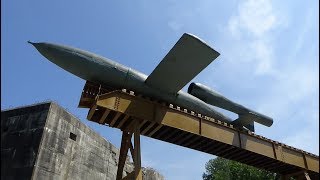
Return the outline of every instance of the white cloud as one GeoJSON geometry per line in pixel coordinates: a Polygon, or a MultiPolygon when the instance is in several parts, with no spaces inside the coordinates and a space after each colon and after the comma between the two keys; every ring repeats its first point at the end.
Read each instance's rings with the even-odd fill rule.
{"type": "Polygon", "coordinates": [[[288,24],[279,12],[275,11],[272,2],[267,0],[257,1],[249,0],[240,3],[235,14],[231,16],[225,28],[228,33],[222,32],[224,39],[228,40],[225,47],[223,49],[226,59],[224,68],[228,68],[229,75],[224,77],[225,81],[230,81],[240,89],[244,87],[257,86],[255,90],[261,92],[250,96],[251,100],[239,101],[242,104],[247,101],[254,104],[253,108],[262,113],[274,118],[274,125],[269,129],[257,127],[259,132],[265,136],[302,149],[307,150],[313,153],[319,153],[318,143],[319,139],[311,138],[315,134],[319,134],[319,113],[318,109],[319,85],[319,69],[315,68],[320,63],[309,60],[318,59],[319,50],[315,51],[311,48],[306,49],[305,45],[310,38],[310,30],[314,27],[311,20],[314,19],[314,12],[308,12],[297,34],[293,44],[282,44],[284,50],[293,50],[286,52],[276,51],[275,41],[277,37],[277,33],[286,33],[292,28],[292,24],[288,24]],[[302,56],[307,59],[302,60],[298,59],[298,55],[302,56]],[[286,61],[282,61],[283,55],[286,61]],[[226,78],[236,76],[238,78],[226,78]],[[253,75],[252,79],[248,77],[253,75]]]}
{"type": "Polygon", "coordinates": [[[256,37],[260,37],[264,35],[274,28],[276,24],[276,19],[277,17],[275,15],[270,1],[266,0],[248,0],[250,1],[246,1],[238,6],[238,15],[231,18],[229,25],[232,27],[230,27],[233,31],[236,29],[242,30],[247,33],[256,37]]]}
{"type": "MultiPolygon", "coordinates": [[[[255,74],[259,75],[272,74],[274,54],[273,45],[271,41],[270,34],[271,30],[276,28],[280,23],[276,14],[273,9],[271,2],[267,0],[250,0],[239,4],[237,9],[237,13],[230,18],[228,22],[227,28],[228,32],[232,35],[232,41],[238,41],[238,46],[233,47],[237,49],[239,48],[244,49],[240,52],[247,54],[244,61],[255,64],[255,74]]],[[[233,57],[230,59],[239,59],[241,58],[233,57]]],[[[238,56],[237,54],[232,56],[238,56]]]]}
{"type": "Polygon", "coordinates": [[[258,63],[256,63],[257,65],[255,73],[258,74],[262,74],[273,73],[273,69],[272,71],[273,65],[272,67],[273,61],[272,63],[274,56],[273,50],[270,45],[268,45],[265,41],[258,39],[260,40],[258,40],[251,42],[250,47],[253,50],[249,52],[253,52],[253,60],[258,63]]]}

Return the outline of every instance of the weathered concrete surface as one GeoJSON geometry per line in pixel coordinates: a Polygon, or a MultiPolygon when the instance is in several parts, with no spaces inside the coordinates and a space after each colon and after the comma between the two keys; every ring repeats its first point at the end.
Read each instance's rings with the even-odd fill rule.
{"type": "MultiPolygon", "coordinates": [[[[94,131],[82,123],[75,117],[59,106],[54,103],[51,102],[14,109],[1,111],[1,179],[92,179],[101,179],[114,180],[116,176],[119,154],[119,150],[94,131]]],[[[162,176],[147,169],[144,174],[144,179],[157,180],[162,176]]],[[[124,170],[124,175],[133,170],[132,164],[128,157],[124,170]]]]}
{"type": "Polygon", "coordinates": [[[34,164],[35,164],[41,138],[45,124],[50,105],[51,104],[43,104],[29,107],[25,107],[3,111],[1,111],[1,179],[30,179],[33,169],[34,164]]]}

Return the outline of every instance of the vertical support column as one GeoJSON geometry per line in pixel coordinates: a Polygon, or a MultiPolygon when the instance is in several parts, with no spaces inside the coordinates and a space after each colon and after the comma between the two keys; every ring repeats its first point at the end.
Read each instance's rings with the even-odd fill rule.
{"type": "Polygon", "coordinates": [[[138,123],[135,127],[134,136],[134,154],[134,166],[135,180],[142,180],[142,176],[141,163],[141,157],[140,140],[140,129],[138,123]]]}
{"type": "Polygon", "coordinates": [[[132,133],[127,131],[123,131],[122,135],[121,146],[120,151],[118,164],[117,175],[116,180],[121,180],[122,178],[123,171],[125,163],[127,156],[128,150],[131,143],[131,141],[132,133]]]}
{"type": "Polygon", "coordinates": [[[127,180],[131,179],[138,180],[142,180],[141,158],[140,135],[140,127],[138,122],[136,122],[129,128],[125,130],[127,131],[123,131],[120,151],[118,167],[116,180],[127,180]],[[134,171],[128,174],[126,177],[122,178],[123,171],[127,155],[129,148],[134,162],[134,171]],[[131,140],[133,133],[134,135],[134,148],[133,146],[131,140]]]}

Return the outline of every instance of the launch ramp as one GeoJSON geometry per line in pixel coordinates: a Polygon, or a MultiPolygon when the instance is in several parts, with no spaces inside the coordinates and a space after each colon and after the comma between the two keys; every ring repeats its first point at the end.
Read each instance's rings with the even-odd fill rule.
{"type": "MultiPolygon", "coordinates": [[[[249,131],[242,131],[235,128],[231,125],[176,106],[138,95],[131,91],[123,90],[113,90],[109,88],[103,88],[99,85],[94,84],[87,82],[83,90],[79,105],[79,107],[90,108],[87,116],[88,120],[119,129],[123,131],[122,143],[121,148],[126,157],[129,148],[132,153],[135,162],[140,157],[139,140],[136,135],[142,135],[214,155],[246,164],[259,168],[278,173],[287,178],[300,176],[309,179],[319,179],[319,157],[313,154],[286,145],[255,134],[249,131]],[[131,141],[132,132],[135,134],[135,145],[134,150],[131,141]]],[[[139,165],[140,160],[136,163],[139,165]]]]}

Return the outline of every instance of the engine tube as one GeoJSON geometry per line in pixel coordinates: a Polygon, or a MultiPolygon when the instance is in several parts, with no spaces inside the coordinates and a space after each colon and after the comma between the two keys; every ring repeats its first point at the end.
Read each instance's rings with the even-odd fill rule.
{"type": "Polygon", "coordinates": [[[206,86],[199,83],[191,83],[188,89],[188,93],[194,96],[211,105],[219,107],[230,111],[238,114],[239,118],[235,121],[237,124],[246,125],[251,122],[254,121],[263,125],[270,127],[273,123],[273,119],[269,117],[251,110],[241,105],[230,100],[218,93],[206,86]]]}

